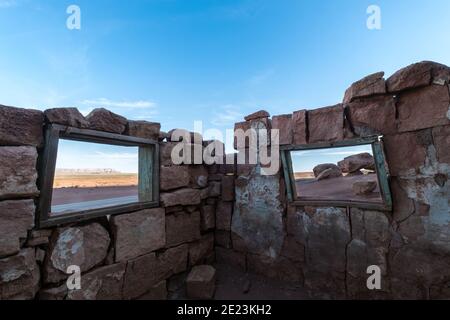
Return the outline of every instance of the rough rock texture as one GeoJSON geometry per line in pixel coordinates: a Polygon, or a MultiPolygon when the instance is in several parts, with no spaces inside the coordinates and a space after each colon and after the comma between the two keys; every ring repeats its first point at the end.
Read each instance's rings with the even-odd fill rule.
{"type": "Polygon", "coordinates": [[[39,288],[40,275],[39,268],[35,260],[35,251],[31,248],[21,250],[17,255],[4,259],[0,259],[0,300],[29,300],[34,298],[39,288]]]}
{"type": "Polygon", "coordinates": [[[450,164],[450,125],[434,128],[432,132],[433,136],[434,145],[436,149],[437,155],[437,160],[442,163],[450,164]]]}
{"type": "Polygon", "coordinates": [[[321,164],[314,167],[313,170],[314,175],[316,178],[324,171],[328,169],[333,169],[338,170],[340,171],[339,167],[335,164],[329,163],[324,163],[326,164],[321,164]]]}
{"type": "Polygon", "coordinates": [[[125,130],[127,125],[127,119],[110,111],[103,108],[97,108],[87,115],[86,119],[89,123],[89,127],[94,130],[103,131],[114,133],[122,134],[125,130]]]}
{"type": "Polygon", "coordinates": [[[343,139],[344,130],[344,119],[343,106],[339,104],[335,106],[322,108],[308,111],[308,121],[309,139],[309,143],[324,142],[338,141],[343,139]]]}
{"type": "Polygon", "coordinates": [[[160,195],[161,199],[165,207],[175,206],[180,205],[196,205],[200,204],[201,200],[201,192],[197,189],[185,188],[169,193],[163,193],[160,195]]]}
{"type": "Polygon", "coordinates": [[[221,230],[230,231],[231,227],[231,223],[233,210],[233,202],[227,202],[221,201],[217,204],[216,211],[216,229],[221,230]]]}
{"type": "Polygon", "coordinates": [[[33,228],[34,224],[34,216],[35,206],[33,200],[24,200],[20,201],[0,201],[0,258],[18,253],[20,250],[21,241],[27,238],[27,231],[33,228]]]}
{"type": "Polygon", "coordinates": [[[186,284],[187,294],[189,298],[194,299],[212,299],[215,291],[216,271],[212,266],[206,265],[201,265],[193,268],[189,274],[186,280],[186,284]]]}
{"type": "Polygon", "coordinates": [[[305,110],[299,110],[301,111],[297,111],[293,112],[292,119],[292,123],[293,129],[292,127],[293,135],[293,144],[295,145],[299,145],[306,144],[307,142],[307,133],[308,131],[306,118],[307,120],[307,111],[305,110]]]}
{"type": "Polygon", "coordinates": [[[126,129],[125,134],[132,136],[158,141],[160,133],[161,124],[152,122],[144,121],[128,121],[126,129]]]}
{"type": "Polygon", "coordinates": [[[126,263],[120,263],[99,268],[82,276],[82,286],[81,290],[68,291],[67,300],[122,300],[122,289],[124,280],[126,263]]]}
{"type": "Polygon", "coordinates": [[[353,183],[352,188],[353,193],[356,195],[366,195],[370,194],[375,191],[375,190],[377,187],[377,182],[375,181],[360,181],[353,183]]]}
{"type": "Polygon", "coordinates": [[[215,209],[213,205],[206,205],[201,208],[201,230],[203,231],[207,231],[215,228],[215,209]]]}
{"type": "Polygon", "coordinates": [[[200,230],[200,214],[198,211],[191,213],[179,212],[166,216],[166,246],[174,246],[183,243],[201,239],[200,230]]]}
{"type": "Polygon", "coordinates": [[[154,252],[137,258],[128,262],[125,275],[125,280],[123,290],[123,295],[124,299],[135,299],[154,289],[155,285],[175,274],[185,271],[187,267],[188,251],[188,245],[183,245],[166,250],[165,252],[157,256],[154,252]]]}
{"type": "Polygon", "coordinates": [[[154,286],[146,293],[137,299],[140,300],[166,300],[168,295],[166,282],[165,280],[160,282],[154,286]]]}
{"type": "Polygon", "coordinates": [[[238,177],[243,183],[236,183],[236,197],[231,229],[236,235],[240,236],[248,249],[252,252],[270,256],[277,256],[281,250],[283,242],[284,236],[282,216],[283,214],[281,199],[279,175],[267,176],[262,176],[254,172],[252,175],[238,177]]]}
{"type": "Polygon", "coordinates": [[[384,72],[379,72],[368,76],[352,84],[351,87],[346,90],[343,103],[348,103],[358,98],[367,97],[379,94],[383,94],[386,93],[386,86],[384,78],[384,72]]]}
{"type": "Polygon", "coordinates": [[[192,188],[203,188],[207,187],[208,183],[208,174],[209,176],[207,169],[202,165],[195,165],[189,167],[189,186],[192,188]]]}
{"type": "Polygon", "coordinates": [[[172,166],[173,164],[171,156],[172,152],[174,148],[177,144],[176,142],[166,142],[161,144],[160,145],[160,164],[163,166],[172,166]]]}
{"type": "Polygon", "coordinates": [[[0,105],[0,119],[1,123],[0,128],[0,145],[13,146],[19,146],[24,145],[37,147],[43,145],[43,129],[44,117],[41,111],[18,108],[11,107],[0,105]]]}
{"type": "Polygon", "coordinates": [[[418,130],[437,126],[450,124],[450,119],[446,117],[449,110],[450,104],[449,90],[447,86],[433,85],[410,92],[407,92],[400,95],[397,108],[399,121],[398,126],[398,132],[404,132],[418,130]]]}
{"type": "Polygon", "coordinates": [[[384,143],[387,161],[388,162],[391,175],[395,176],[408,173],[409,172],[413,172],[425,164],[425,162],[427,151],[427,145],[422,141],[420,132],[412,132],[410,133],[405,133],[384,137],[384,143]]]}
{"type": "Polygon", "coordinates": [[[447,66],[433,62],[427,61],[423,61],[406,67],[396,72],[386,81],[388,92],[398,92],[404,90],[430,85],[433,80],[439,83],[450,80],[450,70],[447,66]]]}
{"type": "Polygon", "coordinates": [[[54,108],[45,110],[44,114],[48,122],[51,123],[59,124],[72,127],[81,128],[89,128],[89,122],[85,118],[79,111],[77,108],[54,108]]]}
{"type": "Polygon", "coordinates": [[[350,121],[354,134],[361,137],[367,137],[379,134],[392,134],[396,133],[396,110],[394,97],[390,96],[383,96],[357,102],[353,102],[346,105],[347,120],[350,121]]]}
{"type": "Polygon", "coordinates": [[[225,201],[232,201],[234,200],[235,184],[234,186],[235,180],[235,176],[233,175],[227,175],[222,177],[221,182],[222,180],[222,189],[221,187],[222,193],[222,200],[225,201]]]}
{"type": "Polygon", "coordinates": [[[342,176],[342,173],[340,169],[338,168],[328,168],[320,173],[317,177],[317,179],[318,181],[340,177],[342,176]]]}
{"type": "Polygon", "coordinates": [[[115,243],[115,261],[125,261],[155,250],[162,249],[165,245],[165,210],[160,207],[155,209],[148,209],[129,214],[115,216],[111,218],[111,223],[114,235],[115,243]]]}
{"type": "Polygon", "coordinates": [[[271,116],[270,115],[267,111],[263,110],[260,110],[245,117],[243,118],[247,121],[255,120],[263,118],[267,118],[271,116]]]}
{"type": "Polygon", "coordinates": [[[338,163],[339,168],[345,173],[350,173],[358,171],[361,169],[371,170],[375,170],[375,164],[374,159],[372,155],[368,153],[360,153],[362,154],[358,154],[347,157],[343,160],[339,162],[338,163]]]}
{"type": "Polygon", "coordinates": [[[202,237],[202,239],[196,242],[189,245],[189,262],[190,266],[196,265],[209,262],[207,261],[214,253],[214,233],[210,233],[202,237]]]}
{"type": "Polygon", "coordinates": [[[286,115],[272,116],[272,130],[279,130],[279,145],[287,145],[292,144],[293,140],[292,118],[291,114],[286,115]]]}
{"type": "Polygon", "coordinates": [[[160,190],[165,191],[186,187],[189,185],[190,178],[189,173],[189,168],[186,166],[172,166],[168,167],[162,166],[160,170],[160,190]]]}
{"type": "Polygon", "coordinates": [[[66,272],[68,267],[72,265],[78,265],[82,272],[88,271],[103,261],[106,257],[110,241],[109,233],[98,223],[94,223],[81,227],[71,227],[58,229],[53,237],[50,249],[44,264],[45,273],[44,274],[45,282],[49,282],[53,283],[61,280],[67,278],[66,272]]]}
{"type": "Polygon", "coordinates": [[[23,197],[32,197],[38,195],[38,190],[36,185],[37,175],[36,167],[37,163],[37,150],[33,147],[0,147],[0,199],[23,197]]]}

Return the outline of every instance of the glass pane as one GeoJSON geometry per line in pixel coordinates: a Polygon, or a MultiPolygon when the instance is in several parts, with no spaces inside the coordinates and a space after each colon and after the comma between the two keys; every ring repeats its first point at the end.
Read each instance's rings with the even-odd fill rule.
{"type": "Polygon", "coordinates": [[[138,178],[139,166],[138,147],[119,146],[67,140],[60,139],[59,144],[52,198],[51,215],[52,216],[87,210],[109,207],[138,202],[138,178]]]}
{"type": "Polygon", "coordinates": [[[302,200],[349,201],[358,201],[378,203],[383,204],[376,172],[376,168],[371,145],[361,145],[363,146],[340,147],[299,151],[291,151],[291,157],[294,174],[297,199],[302,200]]]}

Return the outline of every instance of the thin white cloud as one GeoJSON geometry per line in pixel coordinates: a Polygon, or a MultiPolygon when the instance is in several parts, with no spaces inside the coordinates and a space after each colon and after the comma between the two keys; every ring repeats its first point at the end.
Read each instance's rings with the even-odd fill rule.
{"type": "Polygon", "coordinates": [[[114,101],[109,99],[103,98],[97,99],[90,99],[82,101],[82,104],[87,105],[91,105],[96,107],[117,108],[143,109],[150,109],[156,107],[156,103],[147,100],[127,101],[114,101]]]}
{"type": "Polygon", "coordinates": [[[244,115],[240,112],[238,107],[234,105],[227,105],[220,108],[222,110],[219,112],[215,112],[215,113],[211,121],[211,123],[215,126],[220,126],[235,125],[233,124],[240,121],[243,119],[244,115]]]}

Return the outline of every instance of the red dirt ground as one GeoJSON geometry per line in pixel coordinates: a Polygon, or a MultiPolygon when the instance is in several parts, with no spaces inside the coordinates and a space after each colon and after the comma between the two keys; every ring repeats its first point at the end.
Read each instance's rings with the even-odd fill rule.
{"type": "Polygon", "coordinates": [[[298,197],[302,200],[335,200],[358,201],[382,203],[382,198],[378,187],[371,195],[355,195],[352,190],[353,183],[360,181],[377,181],[377,174],[368,174],[370,175],[365,175],[349,177],[341,177],[318,181],[314,179],[308,179],[296,180],[296,189],[298,197]]]}

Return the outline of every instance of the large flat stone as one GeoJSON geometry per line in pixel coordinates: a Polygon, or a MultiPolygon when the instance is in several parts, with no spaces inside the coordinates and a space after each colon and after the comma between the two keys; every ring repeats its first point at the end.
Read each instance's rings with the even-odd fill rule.
{"type": "Polygon", "coordinates": [[[161,200],[165,207],[170,207],[180,205],[186,206],[189,205],[196,205],[200,204],[201,200],[201,193],[199,189],[183,188],[185,189],[180,189],[170,193],[161,193],[161,200]]]}
{"type": "Polygon", "coordinates": [[[297,111],[293,112],[292,119],[293,142],[294,145],[299,145],[306,144],[307,142],[307,123],[306,119],[307,111],[305,110],[299,110],[301,111],[297,111]]]}
{"type": "Polygon", "coordinates": [[[166,216],[166,245],[170,247],[175,246],[180,244],[197,240],[201,239],[200,230],[200,213],[197,211],[192,213],[179,212],[166,216]]]}
{"type": "Polygon", "coordinates": [[[80,227],[73,227],[57,229],[56,233],[53,237],[44,266],[44,278],[45,282],[55,283],[68,277],[66,273],[69,266],[74,265],[79,266],[82,272],[88,271],[100,263],[106,258],[110,242],[110,238],[108,233],[99,223],[93,223],[88,225],[80,227]]]}
{"type": "Polygon", "coordinates": [[[157,256],[154,252],[129,261],[127,265],[123,290],[123,295],[124,299],[133,299],[141,296],[150,291],[161,281],[167,279],[173,275],[185,271],[187,267],[188,251],[188,245],[182,245],[177,247],[169,249],[157,256]]]}
{"type": "Polygon", "coordinates": [[[89,122],[85,118],[78,110],[77,108],[54,108],[52,109],[47,109],[44,113],[46,118],[49,123],[53,123],[72,127],[81,128],[89,128],[89,122]]]}
{"type": "Polygon", "coordinates": [[[447,66],[429,61],[424,61],[410,65],[394,73],[386,82],[388,91],[393,93],[409,89],[430,85],[433,80],[440,82],[450,79],[450,70],[447,66]]]}
{"type": "Polygon", "coordinates": [[[346,90],[343,103],[347,103],[356,99],[386,93],[386,86],[384,78],[384,72],[379,72],[368,76],[354,83],[346,90]]]}
{"type": "Polygon", "coordinates": [[[103,108],[96,108],[90,113],[86,116],[86,119],[89,123],[89,127],[94,130],[103,131],[114,133],[122,134],[125,130],[127,125],[127,119],[110,111],[103,108]]]}
{"type": "Polygon", "coordinates": [[[162,208],[148,209],[133,213],[115,216],[111,218],[111,223],[115,240],[115,261],[125,261],[161,248],[165,247],[165,210],[162,208]]]}
{"type": "Polygon", "coordinates": [[[396,132],[396,110],[394,98],[391,96],[383,96],[381,97],[376,97],[359,102],[350,103],[346,105],[347,111],[347,118],[351,123],[355,134],[361,137],[371,136],[377,134],[392,134],[396,132]]]}
{"type": "Polygon", "coordinates": [[[190,181],[189,170],[188,166],[162,166],[160,172],[160,190],[167,191],[184,187],[188,186],[190,181]]]}
{"type": "Polygon", "coordinates": [[[338,141],[343,139],[344,131],[344,112],[343,106],[340,104],[335,106],[322,108],[308,111],[308,121],[309,139],[309,143],[328,142],[338,141]]]}
{"type": "Polygon", "coordinates": [[[34,218],[35,206],[33,200],[24,200],[20,201],[0,201],[0,258],[18,253],[20,250],[21,241],[27,238],[27,231],[34,227],[34,218]]]}
{"type": "Polygon", "coordinates": [[[22,197],[33,197],[39,194],[36,184],[37,176],[36,168],[38,155],[35,147],[25,147],[0,147],[0,199],[4,199],[22,197]]]}
{"type": "Polygon", "coordinates": [[[0,300],[30,300],[34,298],[39,288],[40,275],[39,268],[35,260],[35,252],[33,248],[22,249],[17,255],[4,259],[0,259],[0,300]]]}
{"type": "Polygon", "coordinates": [[[187,294],[189,298],[194,299],[212,299],[215,291],[216,271],[212,266],[206,265],[201,265],[193,268],[189,274],[186,280],[186,284],[187,294]]]}
{"type": "Polygon", "coordinates": [[[450,100],[448,86],[432,85],[414,91],[403,93],[399,96],[398,107],[397,105],[399,123],[398,124],[398,128],[399,132],[403,132],[412,131],[444,125],[450,124],[450,119],[448,118],[448,114],[450,107],[450,100]]]}
{"type": "Polygon", "coordinates": [[[22,145],[40,147],[43,143],[43,134],[44,116],[41,111],[11,107],[0,105],[0,145],[15,146],[20,146],[22,145]]]}
{"type": "Polygon", "coordinates": [[[110,265],[99,268],[82,276],[82,285],[81,290],[68,291],[67,300],[122,300],[122,289],[124,281],[126,264],[124,263],[120,263],[118,264],[110,265]]]}
{"type": "Polygon", "coordinates": [[[125,134],[146,139],[150,139],[158,141],[161,126],[160,123],[157,123],[145,121],[128,121],[127,127],[125,133],[125,134]]]}
{"type": "Polygon", "coordinates": [[[291,113],[286,115],[272,116],[272,130],[278,130],[279,132],[279,145],[288,145],[292,144],[293,138],[293,122],[291,113]]]}
{"type": "Polygon", "coordinates": [[[427,146],[423,145],[420,140],[419,134],[415,132],[409,132],[400,134],[385,136],[384,141],[386,155],[387,161],[391,175],[395,176],[409,174],[407,173],[414,172],[425,164],[427,146]]]}

